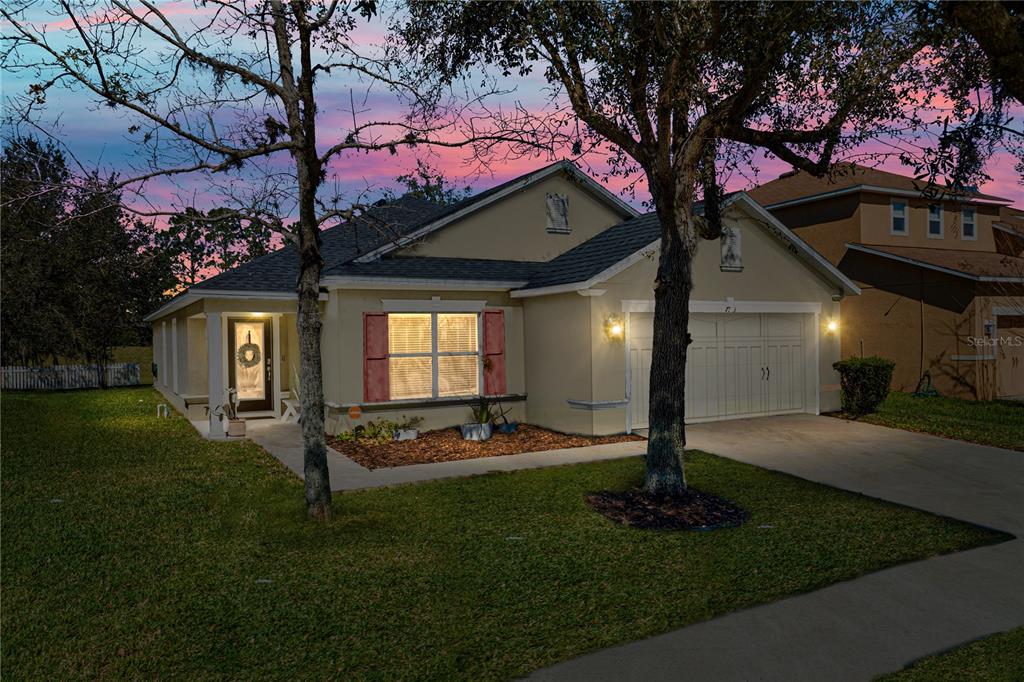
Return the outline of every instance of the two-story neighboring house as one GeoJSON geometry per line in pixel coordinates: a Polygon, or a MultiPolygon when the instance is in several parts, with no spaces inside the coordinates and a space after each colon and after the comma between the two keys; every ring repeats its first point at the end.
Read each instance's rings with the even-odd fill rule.
{"type": "Polygon", "coordinates": [[[926,371],[930,373],[936,388],[945,394],[967,397],[1024,397],[1024,213],[1008,207],[1009,200],[976,192],[957,194],[948,190],[929,188],[910,177],[848,164],[839,166],[832,177],[816,178],[802,172],[789,172],[748,192],[752,197],[859,285],[863,295],[843,300],[840,336],[843,356],[878,355],[896,361],[893,388],[913,391],[926,371]]]}

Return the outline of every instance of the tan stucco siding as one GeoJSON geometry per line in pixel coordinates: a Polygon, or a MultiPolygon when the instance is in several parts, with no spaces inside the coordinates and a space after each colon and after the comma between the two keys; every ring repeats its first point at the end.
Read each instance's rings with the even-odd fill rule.
{"type": "Polygon", "coordinates": [[[474,213],[425,237],[422,241],[403,250],[402,255],[534,261],[547,261],[566,251],[623,220],[622,216],[584,190],[575,182],[562,173],[545,179],[474,213]],[[549,192],[568,196],[570,234],[551,234],[546,231],[546,197],[549,192]]]}
{"type": "Polygon", "coordinates": [[[835,265],[840,261],[846,250],[845,243],[861,242],[861,222],[860,201],[858,193],[845,196],[774,210],[773,215],[835,265]]]}
{"type": "Polygon", "coordinates": [[[861,242],[867,244],[884,244],[900,246],[995,252],[995,240],[991,223],[998,220],[998,207],[986,205],[976,205],[976,230],[977,236],[976,240],[962,239],[960,203],[942,200],[943,212],[943,238],[931,238],[927,236],[928,205],[936,202],[925,199],[902,198],[873,193],[861,193],[861,242]],[[892,235],[890,204],[893,199],[908,202],[908,235],[892,235]]]}
{"type": "MultiPolygon", "coordinates": [[[[504,310],[505,316],[506,383],[509,395],[526,393],[523,309],[521,303],[510,299],[506,293],[468,291],[332,290],[326,307],[323,345],[324,389],[326,400],[344,405],[354,405],[363,403],[363,313],[383,311],[383,300],[412,300],[428,302],[435,296],[445,300],[486,301],[486,307],[504,310]]],[[[378,406],[367,410],[358,421],[351,420],[346,414],[340,414],[335,430],[344,430],[373,419],[394,419],[415,415],[425,418],[421,429],[436,429],[463,423],[468,416],[468,407],[461,405],[448,406],[396,406],[394,410],[382,409],[378,406]]],[[[505,407],[511,410],[509,418],[522,420],[526,413],[522,402],[509,402],[505,407]]]]}
{"type": "MultiPolygon", "coordinates": [[[[817,330],[812,330],[813,315],[808,316],[807,340],[810,345],[816,334],[818,346],[818,378],[821,411],[839,409],[838,376],[830,365],[840,359],[839,335],[826,331],[827,320],[836,319],[841,325],[839,303],[831,300],[836,288],[801,262],[778,240],[740,210],[734,209],[726,215],[730,223],[741,227],[743,272],[722,272],[720,268],[720,250],[718,242],[701,242],[694,260],[692,301],[724,301],[731,297],[736,301],[780,302],[806,302],[822,306],[817,330]]],[[[595,344],[593,376],[595,401],[621,399],[624,393],[626,358],[622,343],[608,340],[603,333],[603,322],[609,314],[621,313],[623,300],[654,300],[653,285],[657,268],[653,254],[594,288],[606,290],[604,295],[592,298],[592,324],[595,344]]],[[[595,411],[595,427],[602,433],[621,431],[625,423],[625,408],[595,411]]]]}
{"type": "Polygon", "coordinates": [[[531,423],[566,432],[593,434],[593,413],[588,410],[577,409],[570,406],[568,400],[593,401],[592,327],[589,298],[572,293],[524,299],[526,376],[528,390],[527,419],[531,423]]]}

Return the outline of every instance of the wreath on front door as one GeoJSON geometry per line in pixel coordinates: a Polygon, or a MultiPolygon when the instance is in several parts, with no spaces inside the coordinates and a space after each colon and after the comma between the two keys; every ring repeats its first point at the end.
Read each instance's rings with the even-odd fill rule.
{"type": "Polygon", "coordinates": [[[251,368],[259,364],[261,360],[261,355],[259,346],[251,342],[251,331],[247,335],[247,342],[239,347],[237,353],[237,360],[240,366],[246,369],[251,368]]]}

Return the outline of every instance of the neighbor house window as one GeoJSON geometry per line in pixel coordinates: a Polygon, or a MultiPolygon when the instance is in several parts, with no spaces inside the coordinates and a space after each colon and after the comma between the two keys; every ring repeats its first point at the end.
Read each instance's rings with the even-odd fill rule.
{"type": "Polygon", "coordinates": [[[961,238],[965,240],[976,240],[976,209],[973,207],[963,207],[961,213],[962,230],[961,231],[961,238]]]}
{"type": "Polygon", "coordinates": [[[569,234],[571,231],[568,219],[568,197],[565,195],[553,194],[546,194],[547,232],[559,234],[569,234]]]}
{"type": "Polygon", "coordinates": [[[929,238],[943,238],[943,214],[941,204],[929,204],[928,209],[928,231],[927,233],[929,238]]]}
{"type": "Polygon", "coordinates": [[[907,202],[894,199],[891,203],[891,233],[896,234],[903,235],[907,234],[907,202]]]}
{"type": "Polygon", "coordinates": [[[479,391],[480,361],[478,351],[478,315],[474,313],[395,313],[387,315],[390,399],[397,400],[424,398],[436,398],[477,395],[479,391]]]}

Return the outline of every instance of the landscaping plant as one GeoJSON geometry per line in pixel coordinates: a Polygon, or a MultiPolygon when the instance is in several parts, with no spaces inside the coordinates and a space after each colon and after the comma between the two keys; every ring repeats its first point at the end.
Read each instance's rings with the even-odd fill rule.
{"type": "Polygon", "coordinates": [[[854,357],[834,363],[833,368],[840,373],[841,383],[841,399],[843,412],[853,416],[860,416],[874,412],[887,397],[895,365],[893,361],[875,356],[862,358],[854,357]]]}

